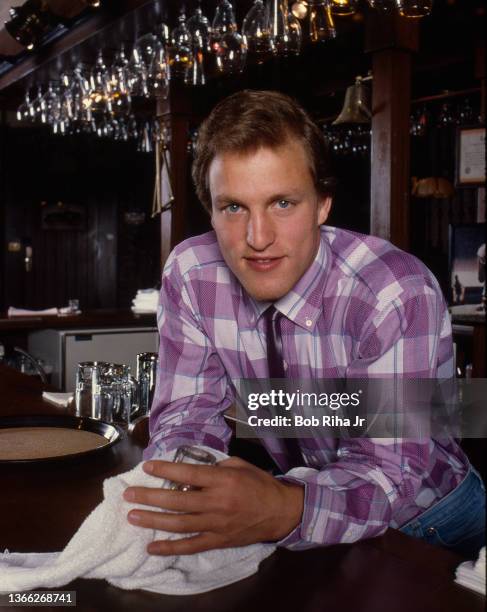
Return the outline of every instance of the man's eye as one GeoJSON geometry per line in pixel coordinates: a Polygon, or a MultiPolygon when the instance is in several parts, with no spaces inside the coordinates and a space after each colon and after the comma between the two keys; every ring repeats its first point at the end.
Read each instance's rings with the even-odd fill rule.
{"type": "Polygon", "coordinates": [[[225,207],[225,211],[229,212],[230,213],[235,213],[239,211],[240,209],[240,205],[232,203],[230,204],[229,204],[225,207]]]}
{"type": "Polygon", "coordinates": [[[280,200],[277,202],[277,206],[278,208],[283,210],[291,207],[291,202],[290,202],[286,200],[280,200]]]}

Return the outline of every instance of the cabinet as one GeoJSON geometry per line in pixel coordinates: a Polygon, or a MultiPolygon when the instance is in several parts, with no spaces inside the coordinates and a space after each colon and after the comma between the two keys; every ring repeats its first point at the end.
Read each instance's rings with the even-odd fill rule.
{"type": "Polygon", "coordinates": [[[134,327],[114,329],[88,329],[84,328],[63,330],[46,329],[30,333],[28,339],[28,350],[34,357],[39,358],[52,367],[51,381],[54,386],[63,391],[74,391],[77,364],[84,361],[105,361],[130,365],[133,373],[136,366],[136,355],[141,352],[157,352],[159,339],[156,327],[134,327]]]}

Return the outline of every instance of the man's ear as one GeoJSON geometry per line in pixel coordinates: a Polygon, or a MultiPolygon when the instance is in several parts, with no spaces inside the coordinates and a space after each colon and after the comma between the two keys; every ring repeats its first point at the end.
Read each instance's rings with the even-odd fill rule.
{"type": "Polygon", "coordinates": [[[327,196],[325,197],[321,197],[318,203],[318,224],[321,225],[326,222],[330,212],[332,201],[332,196],[327,196]]]}

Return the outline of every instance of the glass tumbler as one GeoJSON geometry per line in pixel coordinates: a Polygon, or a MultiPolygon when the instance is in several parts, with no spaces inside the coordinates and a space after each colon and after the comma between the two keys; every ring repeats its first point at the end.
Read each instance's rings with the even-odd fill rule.
{"type": "Polygon", "coordinates": [[[138,416],[149,414],[152,403],[157,377],[158,354],[151,352],[137,353],[136,370],[136,379],[138,386],[138,416]]]}
{"type": "MultiPolygon", "coordinates": [[[[217,461],[216,457],[211,453],[196,446],[188,446],[184,445],[179,447],[176,452],[173,462],[178,463],[185,463],[197,465],[215,465],[217,461]]],[[[170,482],[164,487],[173,490],[184,491],[198,490],[199,488],[192,485],[174,482],[170,482]]]]}
{"type": "Polygon", "coordinates": [[[105,362],[89,361],[91,362],[82,362],[78,364],[76,375],[75,404],[75,416],[80,417],[101,418],[97,414],[97,409],[94,402],[94,396],[93,391],[101,376],[106,370],[109,365],[105,362]]]}

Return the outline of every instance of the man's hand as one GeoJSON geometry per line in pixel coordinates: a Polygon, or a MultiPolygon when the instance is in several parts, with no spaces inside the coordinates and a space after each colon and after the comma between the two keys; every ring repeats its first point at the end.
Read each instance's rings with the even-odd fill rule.
{"type": "Polygon", "coordinates": [[[147,550],[151,554],[170,555],[191,554],[211,549],[247,545],[258,542],[277,541],[289,534],[301,522],[305,489],[301,486],[283,482],[235,456],[214,466],[203,466],[154,460],[144,463],[143,470],[154,476],[199,487],[200,490],[182,492],[156,488],[130,487],[124,492],[124,498],[128,501],[172,511],[133,510],[128,513],[129,522],[138,526],[178,533],[198,534],[174,541],[163,540],[150,543],[147,550]]]}

